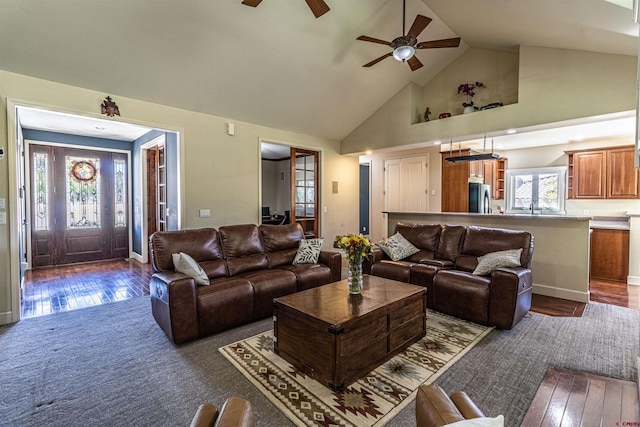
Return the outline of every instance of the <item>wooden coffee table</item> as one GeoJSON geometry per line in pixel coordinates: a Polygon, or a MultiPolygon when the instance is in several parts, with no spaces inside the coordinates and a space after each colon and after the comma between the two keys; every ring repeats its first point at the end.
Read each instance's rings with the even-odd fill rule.
{"type": "Polygon", "coordinates": [[[274,351],[301,371],[335,391],[339,391],[426,335],[426,288],[374,276],[364,275],[364,288],[361,295],[350,295],[346,280],[311,289],[274,299],[274,351]]]}

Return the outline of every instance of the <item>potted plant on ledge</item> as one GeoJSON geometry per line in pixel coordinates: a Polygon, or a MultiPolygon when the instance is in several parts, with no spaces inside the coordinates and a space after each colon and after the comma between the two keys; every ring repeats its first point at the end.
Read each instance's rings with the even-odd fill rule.
{"type": "Polygon", "coordinates": [[[466,95],[466,102],[463,102],[464,111],[463,112],[464,114],[473,112],[477,109],[474,105],[473,98],[475,95],[475,90],[479,88],[485,88],[486,86],[481,82],[470,83],[463,83],[458,86],[458,94],[466,95]]]}

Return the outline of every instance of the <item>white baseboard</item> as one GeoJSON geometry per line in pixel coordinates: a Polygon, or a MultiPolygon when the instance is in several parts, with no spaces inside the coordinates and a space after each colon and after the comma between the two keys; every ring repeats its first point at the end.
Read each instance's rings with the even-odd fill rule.
{"type": "Polygon", "coordinates": [[[589,292],[584,292],[565,289],[544,285],[533,283],[533,293],[546,296],[563,299],[585,303],[589,303],[589,292]]]}
{"type": "Polygon", "coordinates": [[[13,313],[10,311],[6,312],[4,312],[0,313],[0,325],[14,323],[18,320],[13,320],[13,313]]]}
{"type": "Polygon", "coordinates": [[[628,276],[627,279],[627,284],[630,285],[640,286],[640,277],[636,276],[628,276]]]}

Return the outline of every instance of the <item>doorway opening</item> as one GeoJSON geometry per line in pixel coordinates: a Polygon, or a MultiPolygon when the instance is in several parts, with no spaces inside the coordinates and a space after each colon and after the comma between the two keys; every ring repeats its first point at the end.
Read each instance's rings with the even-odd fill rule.
{"type": "Polygon", "coordinates": [[[149,142],[161,138],[173,157],[166,160],[163,190],[165,209],[154,208],[152,217],[165,216],[164,229],[179,229],[181,223],[180,182],[180,137],[177,132],[93,117],[81,116],[13,104],[15,117],[9,114],[9,125],[15,124],[16,146],[9,171],[16,176],[9,182],[18,189],[11,196],[10,203],[20,228],[16,233],[17,248],[11,247],[12,280],[11,287],[12,311],[9,321],[147,295],[151,268],[148,263],[147,204],[142,202],[147,196],[147,167],[143,163],[149,142]]]}
{"type": "Polygon", "coordinates": [[[313,238],[319,236],[320,225],[319,212],[320,152],[312,150],[293,147],[281,144],[261,142],[261,171],[262,183],[261,202],[262,208],[261,217],[264,224],[284,224],[297,221],[302,227],[306,238],[313,238]]]}

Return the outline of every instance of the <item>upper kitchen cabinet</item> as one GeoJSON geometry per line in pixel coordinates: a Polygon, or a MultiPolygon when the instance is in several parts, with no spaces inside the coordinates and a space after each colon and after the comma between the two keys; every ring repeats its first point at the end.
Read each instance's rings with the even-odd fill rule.
{"type": "Polygon", "coordinates": [[[607,150],[607,186],[606,197],[610,199],[631,199],[640,197],[639,184],[639,172],[634,166],[634,159],[635,151],[633,146],[623,147],[607,150]]]}
{"type": "Polygon", "coordinates": [[[634,166],[634,146],[624,146],[591,150],[575,151],[566,152],[568,156],[568,198],[573,199],[631,199],[640,197],[639,180],[639,175],[634,166]]]}

